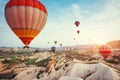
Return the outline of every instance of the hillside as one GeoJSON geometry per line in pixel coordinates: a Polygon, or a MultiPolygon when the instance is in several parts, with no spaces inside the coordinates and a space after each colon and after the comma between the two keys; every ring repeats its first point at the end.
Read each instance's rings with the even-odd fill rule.
{"type": "Polygon", "coordinates": [[[107,42],[107,45],[111,46],[113,48],[120,48],[120,40],[117,40],[113,41],[107,42]]]}

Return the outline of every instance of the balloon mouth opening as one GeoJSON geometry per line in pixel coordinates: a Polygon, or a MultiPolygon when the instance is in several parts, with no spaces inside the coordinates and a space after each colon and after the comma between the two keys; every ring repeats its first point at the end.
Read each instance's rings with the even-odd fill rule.
{"type": "Polygon", "coordinates": [[[25,37],[19,37],[22,41],[24,44],[24,45],[28,46],[33,39],[34,38],[27,37],[29,38],[25,37]]]}

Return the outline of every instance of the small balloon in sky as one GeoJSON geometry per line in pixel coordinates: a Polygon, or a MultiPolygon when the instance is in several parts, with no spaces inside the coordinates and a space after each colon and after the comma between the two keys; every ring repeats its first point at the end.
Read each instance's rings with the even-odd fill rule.
{"type": "Polygon", "coordinates": [[[57,41],[54,41],[54,44],[57,44],[57,41]]]}
{"type": "Polygon", "coordinates": [[[77,28],[80,24],[80,22],[79,21],[75,21],[75,24],[77,28]]]}
{"type": "Polygon", "coordinates": [[[77,30],[77,34],[81,33],[80,32],[80,30],[77,30]]]}

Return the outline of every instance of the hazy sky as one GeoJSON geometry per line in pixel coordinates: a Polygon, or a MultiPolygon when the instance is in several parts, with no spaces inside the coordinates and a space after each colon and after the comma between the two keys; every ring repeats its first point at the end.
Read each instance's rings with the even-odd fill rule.
{"type": "MultiPolygon", "coordinates": [[[[79,44],[79,45],[84,44],[103,44],[107,42],[108,41],[116,40],[120,40],[120,0],[39,0],[46,6],[48,13],[48,17],[47,22],[45,26],[38,36],[31,42],[30,46],[33,47],[48,47],[54,45],[55,45],[54,42],[55,40],[58,41],[57,45],[58,47],[61,42],[63,45],[64,46],[69,46],[79,44]],[[78,20],[82,23],[79,26],[80,33],[79,36],[76,32],[77,28],[74,23],[77,19],[78,20]],[[74,37],[75,39],[75,40],[73,39],[74,37]],[[50,44],[47,43],[50,42],[50,44]]],[[[4,14],[4,8],[8,0],[1,0],[0,3],[0,47],[3,46],[9,47],[10,46],[24,46],[24,45],[19,39],[11,30],[7,24],[4,14]]]]}

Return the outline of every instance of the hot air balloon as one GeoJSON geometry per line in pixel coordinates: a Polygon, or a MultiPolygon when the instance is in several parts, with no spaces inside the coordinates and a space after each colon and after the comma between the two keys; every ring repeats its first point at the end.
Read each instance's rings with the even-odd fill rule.
{"type": "Polygon", "coordinates": [[[81,33],[80,32],[80,30],[77,30],[77,34],[81,33]]]}
{"type": "Polygon", "coordinates": [[[76,28],[77,27],[78,27],[80,23],[79,21],[75,21],[76,28]]]}
{"type": "Polygon", "coordinates": [[[15,46],[12,50],[14,53],[15,55],[18,51],[18,48],[16,47],[15,46]]]}
{"type": "Polygon", "coordinates": [[[62,46],[62,44],[59,45],[62,46]]]}
{"type": "Polygon", "coordinates": [[[26,46],[30,44],[30,43],[41,31],[45,25],[46,23],[48,14],[46,9],[44,5],[40,2],[38,1],[40,0],[8,0],[10,1],[6,4],[5,9],[5,17],[8,24],[11,29],[19,38],[26,46]]]}
{"type": "Polygon", "coordinates": [[[76,40],[74,36],[73,40],[76,40]]]}
{"type": "Polygon", "coordinates": [[[49,44],[50,44],[49,40],[48,43],[49,44]]]}
{"type": "Polygon", "coordinates": [[[51,47],[51,51],[54,53],[56,51],[56,47],[52,46],[54,47],[51,47]]]}
{"type": "Polygon", "coordinates": [[[55,44],[57,44],[57,41],[54,41],[55,44]]]}
{"type": "Polygon", "coordinates": [[[110,47],[109,47],[105,45],[101,45],[99,48],[99,53],[105,58],[107,58],[109,55],[110,57],[111,51],[110,47]]]}

